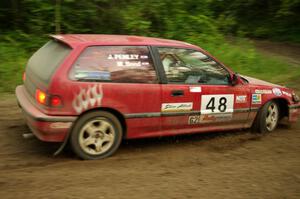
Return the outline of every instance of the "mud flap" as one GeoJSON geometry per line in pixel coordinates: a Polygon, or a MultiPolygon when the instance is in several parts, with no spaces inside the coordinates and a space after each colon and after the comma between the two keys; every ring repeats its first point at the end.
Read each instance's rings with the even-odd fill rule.
{"type": "Polygon", "coordinates": [[[68,132],[64,140],[60,146],[53,154],[54,157],[60,154],[63,150],[67,144],[67,143],[69,139],[70,133],[72,131],[68,131],[68,132]]]}

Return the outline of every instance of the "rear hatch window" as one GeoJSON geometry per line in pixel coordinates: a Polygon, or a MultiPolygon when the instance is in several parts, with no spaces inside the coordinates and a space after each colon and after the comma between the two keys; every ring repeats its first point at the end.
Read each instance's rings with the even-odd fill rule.
{"type": "Polygon", "coordinates": [[[56,40],[52,40],[48,42],[36,52],[33,55],[29,60],[27,66],[26,70],[26,74],[29,75],[30,72],[34,77],[35,78],[39,78],[43,83],[48,84],[50,80],[52,75],[64,59],[70,52],[71,48],[64,44],[60,42],[54,41],[56,40]]]}
{"type": "Polygon", "coordinates": [[[63,62],[66,57],[71,51],[72,49],[68,46],[60,42],[53,40],[51,40],[42,47],[32,55],[27,64],[26,69],[26,75],[25,86],[30,95],[34,97],[37,88],[44,88],[44,89],[48,87],[52,76],[59,65],[63,62]]]}

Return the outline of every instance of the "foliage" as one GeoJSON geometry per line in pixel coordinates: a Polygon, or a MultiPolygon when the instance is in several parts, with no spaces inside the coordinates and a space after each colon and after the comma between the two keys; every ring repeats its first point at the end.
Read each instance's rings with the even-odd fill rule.
{"type": "Polygon", "coordinates": [[[28,53],[26,53],[23,49],[21,45],[15,44],[14,45],[5,43],[0,41],[0,93],[7,92],[13,92],[16,86],[16,85],[21,84],[22,80],[22,74],[24,70],[25,65],[28,58],[28,53]]]}
{"type": "Polygon", "coordinates": [[[300,0],[213,0],[210,5],[212,10],[214,11],[214,18],[217,19],[219,28],[225,33],[229,33],[237,35],[260,38],[265,38],[286,41],[296,42],[300,43],[300,0]]]}
{"type": "Polygon", "coordinates": [[[212,54],[219,58],[225,64],[230,67],[235,71],[239,73],[244,75],[251,76],[278,84],[287,85],[293,88],[299,89],[299,82],[293,81],[299,77],[300,77],[300,71],[299,69],[300,65],[292,64],[288,63],[284,60],[280,58],[260,54],[255,48],[251,41],[247,39],[238,39],[234,41],[229,43],[225,43],[211,50],[212,54]]]}
{"type": "Polygon", "coordinates": [[[287,76],[279,76],[283,78],[292,78],[300,74],[293,67],[289,67],[282,61],[275,58],[266,58],[257,53],[251,42],[245,39],[241,39],[234,43],[228,42],[224,35],[232,34],[238,37],[253,37],[300,42],[300,0],[203,0],[199,1],[191,0],[91,0],[47,0],[43,1],[29,0],[7,0],[0,3],[0,91],[13,91],[16,84],[21,83],[21,74],[28,58],[35,51],[47,40],[47,35],[60,31],[64,33],[120,34],[130,34],[168,38],[186,41],[200,46],[215,55],[238,72],[263,78],[276,82],[282,81],[274,78],[284,72],[287,76]]]}
{"type": "Polygon", "coordinates": [[[28,34],[42,35],[54,32],[58,22],[61,29],[62,33],[88,33],[139,34],[172,38],[177,37],[181,40],[184,35],[206,33],[215,34],[217,29],[224,34],[233,34],[239,36],[247,36],[261,38],[271,38],[279,40],[284,40],[296,42],[300,42],[300,0],[203,0],[199,1],[191,0],[147,0],[149,1],[138,0],[54,0],[39,1],[33,0],[7,0],[5,1],[0,1],[0,27],[1,33],[11,32],[18,30],[28,34]]]}

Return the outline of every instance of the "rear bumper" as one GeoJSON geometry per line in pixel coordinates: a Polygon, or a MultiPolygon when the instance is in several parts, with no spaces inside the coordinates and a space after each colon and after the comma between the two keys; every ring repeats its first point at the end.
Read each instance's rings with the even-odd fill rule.
{"type": "Polygon", "coordinates": [[[289,122],[296,122],[297,120],[300,116],[300,103],[295,104],[291,105],[289,107],[289,122]]]}
{"type": "Polygon", "coordinates": [[[65,137],[71,128],[73,123],[77,117],[69,116],[53,116],[47,115],[42,112],[32,104],[26,91],[23,85],[21,85],[16,88],[16,95],[18,104],[22,110],[23,115],[27,125],[28,125],[31,130],[40,140],[50,142],[60,142],[64,141],[65,137]]]}

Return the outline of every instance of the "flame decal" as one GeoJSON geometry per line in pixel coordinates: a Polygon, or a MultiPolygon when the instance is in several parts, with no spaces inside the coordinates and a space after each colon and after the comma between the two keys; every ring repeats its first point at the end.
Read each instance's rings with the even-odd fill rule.
{"type": "Polygon", "coordinates": [[[102,86],[100,85],[96,85],[92,86],[89,86],[88,88],[80,90],[79,94],[74,98],[72,103],[73,107],[77,113],[80,113],[90,108],[101,105],[102,97],[103,97],[102,86]]]}

